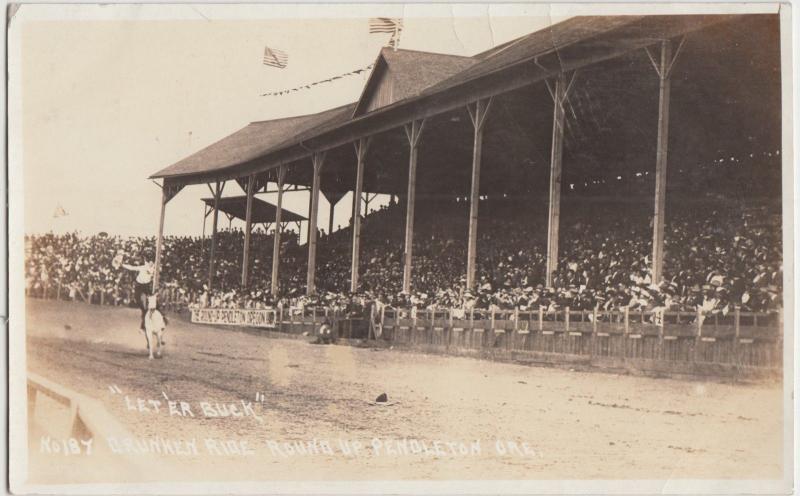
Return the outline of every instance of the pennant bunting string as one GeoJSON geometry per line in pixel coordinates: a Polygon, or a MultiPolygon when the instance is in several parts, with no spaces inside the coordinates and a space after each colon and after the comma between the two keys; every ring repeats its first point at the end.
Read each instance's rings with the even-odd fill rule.
{"type": "Polygon", "coordinates": [[[332,81],[355,75],[360,74],[371,69],[374,64],[370,64],[370,65],[335,76],[330,77],[322,80],[309,83],[292,88],[269,92],[263,94],[260,96],[278,96],[290,93],[291,92],[296,92],[305,89],[309,89],[315,86],[332,82],[332,81]]]}

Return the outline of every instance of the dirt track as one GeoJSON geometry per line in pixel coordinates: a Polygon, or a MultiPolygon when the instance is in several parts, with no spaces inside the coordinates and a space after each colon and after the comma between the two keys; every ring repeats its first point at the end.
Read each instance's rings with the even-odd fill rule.
{"type": "Polygon", "coordinates": [[[461,358],[336,346],[316,346],[299,339],[276,339],[220,328],[197,326],[175,319],[170,320],[165,358],[148,362],[136,311],[28,299],[28,369],[82,393],[98,398],[139,438],[198,439],[201,456],[170,457],[173,480],[358,479],[560,479],[778,478],[781,474],[782,403],[780,385],[734,385],[564,371],[461,358]],[[253,401],[255,417],[206,418],[200,410],[200,402],[239,403],[253,401]],[[329,440],[333,452],[282,457],[267,442],[309,441],[329,440]],[[425,442],[432,452],[393,455],[375,454],[369,444],[375,437],[385,443],[406,438],[425,442]],[[254,454],[246,456],[210,456],[204,448],[204,439],[245,441],[254,454]],[[162,401],[160,413],[126,409],[125,397],[162,401]],[[165,399],[188,402],[195,417],[169,415],[165,399]],[[527,443],[529,450],[498,455],[495,441],[527,443]],[[346,456],[338,441],[359,441],[365,445],[361,456],[346,456]],[[479,439],[481,454],[460,454],[459,442],[466,444],[479,439]],[[368,402],[384,391],[395,404],[377,407],[368,402]],[[436,439],[452,446],[440,445],[442,453],[433,452],[436,439]],[[108,386],[116,385],[122,393],[113,393],[108,386]]]}

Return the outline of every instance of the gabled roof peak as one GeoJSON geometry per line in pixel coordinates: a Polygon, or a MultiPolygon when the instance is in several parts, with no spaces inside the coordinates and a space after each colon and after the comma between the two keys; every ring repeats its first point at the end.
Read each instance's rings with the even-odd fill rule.
{"type": "Polygon", "coordinates": [[[448,78],[474,64],[478,60],[467,56],[385,47],[380,51],[355,110],[353,115],[357,116],[398,101],[417,95],[427,88],[448,78]]]}

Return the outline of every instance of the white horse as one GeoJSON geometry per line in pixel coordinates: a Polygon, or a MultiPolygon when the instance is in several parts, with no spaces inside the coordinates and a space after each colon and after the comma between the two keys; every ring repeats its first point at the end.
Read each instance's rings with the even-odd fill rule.
{"type": "Polygon", "coordinates": [[[154,358],[153,348],[151,338],[155,341],[157,347],[154,356],[161,357],[161,348],[164,344],[163,336],[166,327],[166,323],[163,314],[157,308],[157,299],[156,295],[149,295],[147,298],[147,310],[144,318],[145,336],[150,359],[154,358]]]}

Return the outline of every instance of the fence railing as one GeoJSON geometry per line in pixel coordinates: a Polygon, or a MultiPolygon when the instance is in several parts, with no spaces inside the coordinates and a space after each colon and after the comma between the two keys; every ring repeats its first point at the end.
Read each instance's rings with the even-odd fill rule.
{"type": "Polygon", "coordinates": [[[477,350],[503,350],[511,352],[539,352],[591,356],[713,363],[772,368],[779,367],[782,361],[782,318],[780,313],[750,313],[736,309],[726,315],[720,313],[631,311],[627,309],[608,311],[564,309],[556,312],[507,310],[470,310],[466,311],[387,309],[383,313],[384,339],[400,343],[431,345],[477,350]]]}
{"type": "Polygon", "coordinates": [[[530,353],[551,353],[586,356],[729,364],[741,366],[774,368],[780,367],[782,359],[782,319],[780,313],[750,313],[736,309],[726,315],[713,313],[632,311],[627,309],[608,311],[564,309],[556,312],[507,310],[418,310],[385,308],[373,327],[368,316],[355,319],[334,314],[333,310],[317,307],[279,309],[278,319],[284,330],[313,332],[326,315],[339,320],[339,336],[365,338],[379,335],[379,339],[401,344],[439,347],[444,350],[500,351],[530,353]]]}
{"type": "MultiPolygon", "coordinates": [[[[553,312],[540,309],[531,311],[474,309],[465,311],[453,309],[421,310],[386,308],[381,313],[378,333],[369,316],[359,318],[347,317],[340,311],[325,307],[310,306],[303,308],[278,307],[277,321],[279,329],[314,332],[326,316],[335,320],[341,338],[378,338],[400,344],[423,345],[466,350],[504,350],[509,352],[554,353],[587,356],[730,364],[740,366],[776,368],[782,365],[783,324],[781,312],[763,313],[743,312],[736,308],[728,314],[695,312],[659,312],[625,309],[610,311],[565,309],[553,312]]],[[[37,293],[28,295],[43,298],[78,299],[98,304],[109,304],[102,294],[91,290],[65,295],[61,287],[51,288],[46,286],[37,293]]],[[[175,288],[166,287],[159,292],[160,303],[169,310],[181,310],[197,296],[191,293],[181,293],[175,288]]]]}
{"type": "MultiPolygon", "coordinates": [[[[105,289],[101,286],[68,284],[63,284],[58,281],[51,282],[46,281],[37,287],[26,289],[26,296],[45,299],[53,299],[67,301],[80,301],[92,304],[116,306],[137,305],[134,301],[134,292],[129,288],[112,290],[105,289]]],[[[199,293],[191,291],[181,293],[177,287],[162,287],[158,293],[159,305],[169,311],[179,311],[187,308],[190,302],[198,300],[199,293]]]]}

